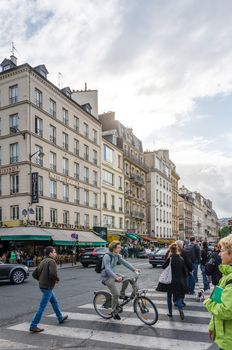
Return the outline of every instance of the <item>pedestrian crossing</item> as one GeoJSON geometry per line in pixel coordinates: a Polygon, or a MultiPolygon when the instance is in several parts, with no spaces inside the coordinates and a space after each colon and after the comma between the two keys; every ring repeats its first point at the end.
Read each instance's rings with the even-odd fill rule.
{"type": "MultiPolygon", "coordinates": [[[[7,328],[8,333],[14,332],[14,336],[18,336],[20,342],[26,342],[25,346],[18,349],[34,349],[36,340],[38,348],[46,337],[50,339],[57,339],[59,344],[71,341],[76,347],[84,341],[86,348],[97,347],[104,349],[114,349],[113,343],[117,349],[135,349],[144,350],[148,349],[157,350],[208,350],[212,345],[208,337],[208,331],[209,314],[205,309],[201,302],[197,302],[195,296],[186,295],[185,320],[181,322],[177,308],[173,307],[173,318],[171,319],[167,316],[166,293],[159,293],[151,289],[147,292],[156,305],[159,313],[159,320],[154,326],[146,326],[136,317],[131,304],[124,306],[121,321],[111,319],[105,320],[99,317],[94,311],[93,304],[89,303],[78,306],[74,309],[70,310],[64,310],[63,313],[68,315],[68,319],[63,325],[58,325],[54,314],[47,315],[42,320],[40,327],[44,328],[45,332],[35,335],[28,333],[30,324],[27,322],[16,324],[7,328]]],[[[12,349],[16,349],[15,347],[4,347],[4,343],[0,343],[0,350],[12,349]]],[[[61,344],[59,348],[62,349],[61,344]]]]}

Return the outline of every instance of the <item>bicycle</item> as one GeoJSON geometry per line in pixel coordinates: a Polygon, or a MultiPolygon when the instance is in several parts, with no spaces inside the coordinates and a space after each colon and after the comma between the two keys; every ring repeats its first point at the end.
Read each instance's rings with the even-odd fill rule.
{"type": "MultiPolygon", "coordinates": [[[[123,312],[123,307],[131,301],[133,301],[133,310],[137,316],[141,321],[147,325],[154,325],[158,320],[158,312],[156,307],[152,300],[146,296],[147,290],[143,289],[144,290],[139,290],[137,283],[139,277],[139,273],[133,278],[128,279],[132,287],[132,292],[129,298],[125,300],[118,304],[117,309],[118,314],[123,312]]],[[[94,294],[93,304],[95,310],[98,315],[105,319],[109,319],[113,317],[111,303],[112,297],[111,293],[105,290],[95,291],[94,294]]]]}

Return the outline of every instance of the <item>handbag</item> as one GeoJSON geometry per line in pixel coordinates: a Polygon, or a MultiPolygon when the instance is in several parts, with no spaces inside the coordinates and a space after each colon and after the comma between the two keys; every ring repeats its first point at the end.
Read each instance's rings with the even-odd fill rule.
{"type": "Polygon", "coordinates": [[[161,274],[159,278],[159,283],[167,284],[171,284],[172,280],[172,276],[171,261],[171,257],[170,260],[169,264],[164,270],[161,274]]]}

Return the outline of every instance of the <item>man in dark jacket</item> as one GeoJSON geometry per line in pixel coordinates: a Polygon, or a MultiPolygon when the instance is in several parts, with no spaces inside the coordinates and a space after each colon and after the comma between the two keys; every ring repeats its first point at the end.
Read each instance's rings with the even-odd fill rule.
{"type": "Polygon", "coordinates": [[[39,322],[46,307],[49,301],[50,301],[58,320],[60,324],[64,322],[69,316],[63,316],[59,308],[58,301],[53,291],[55,284],[59,282],[59,278],[57,274],[57,266],[55,261],[56,255],[56,250],[50,246],[45,249],[46,258],[42,260],[38,267],[33,272],[32,276],[39,281],[39,287],[42,293],[42,298],[38,309],[31,323],[30,328],[30,332],[37,333],[44,331],[44,329],[38,327],[39,322]]]}
{"type": "Polygon", "coordinates": [[[190,243],[186,246],[184,250],[186,255],[191,259],[192,265],[192,269],[193,273],[192,275],[188,277],[188,282],[189,294],[194,294],[195,292],[195,285],[198,280],[197,273],[198,275],[198,267],[200,263],[201,258],[201,254],[199,245],[198,245],[195,237],[193,236],[191,237],[190,238],[190,243]]]}

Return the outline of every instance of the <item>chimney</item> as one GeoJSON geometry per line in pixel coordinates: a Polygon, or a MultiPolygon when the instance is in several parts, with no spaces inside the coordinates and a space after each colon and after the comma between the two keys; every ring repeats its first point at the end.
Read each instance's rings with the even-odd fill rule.
{"type": "Polygon", "coordinates": [[[17,66],[17,58],[12,54],[10,57],[11,61],[17,66]]]}
{"type": "Polygon", "coordinates": [[[85,82],[85,91],[87,91],[87,82],[85,82]]]}

